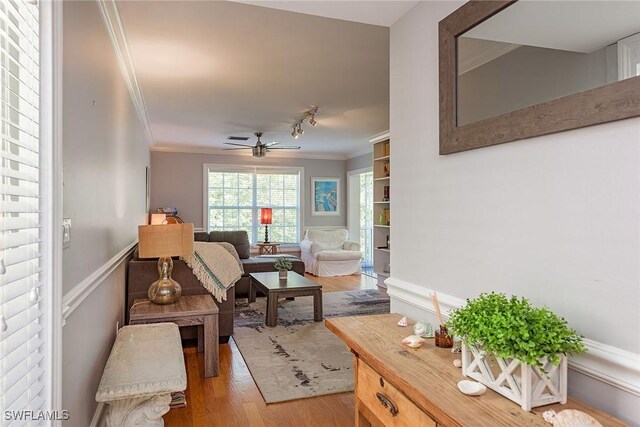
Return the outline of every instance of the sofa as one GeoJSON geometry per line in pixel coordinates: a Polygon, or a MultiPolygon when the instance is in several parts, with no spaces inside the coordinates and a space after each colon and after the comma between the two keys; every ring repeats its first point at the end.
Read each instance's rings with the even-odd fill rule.
{"type": "Polygon", "coordinates": [[[349,234],[347,229],[333,229],[329,230],[315,229],[308,229],[303,240],[300,244],[301,256],[305,266],[305,271],[317,276],[338,276],[355,274],[361,272],[361,265],[362,253],[358,242],[348,240],[349,234]]]}
{"type": "MultiPolygon", "coordinates": [[[[236,298],[248,297],[250,273],[275,271],[274,264],[275,260],[274,256],[263,256],[251,257],[249,240],[246,231],[215,231],[210,233],[202,232],[195,232],[194,241],[215,242],[227,242],[232,244],[238,253],[244,272],[239,281],[227,291],[227,299],[222,302],[215,301],[219,309],[219,334],[221,342],[226,342],[233,333],[234,310],[236,298]]],[[[136,249],[133,259],[128,263],[127,282],[127,301],[126,320],[128,324],[129,311],[135,299],[146,298],[149,285],[158,279],[157,259],[140,259],[136,249]]],[[[184,261],[174,258],[174,265],[172,276],[182,287],[182,295],[196,295],[208,293],[184,261]]],[[[184,327],[180,329],[183,340],[197,337],[196,327],[184,327]]],[[[292,270],[302,275],[304,274],[304,263],[298,258],[291,258],[293,265],[292,270]]]]}

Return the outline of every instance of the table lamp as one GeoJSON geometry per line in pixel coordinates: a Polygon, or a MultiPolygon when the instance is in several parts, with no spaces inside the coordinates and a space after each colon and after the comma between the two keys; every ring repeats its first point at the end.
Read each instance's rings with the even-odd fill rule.
{"type": "Polygon", "coordinates": [[[181,295],[181,285],[170,277],[173,267],[172,256],[185,256],[193,254],[194,239],[193,224],[182,224],[144,225],[138,227],[139,239],[138,249],[140,258],[158,258],[159,279],[151,285],[148,291],[148,297],[151,302],[158,304],[172,304],[178,301],[181,295]]]}
{"type": "Polygon", "coordinates": [[[269,243],[268,234],[268,225],[272,224],[272,208],[261,208],[260,221],[261,224],[265,225],[265,232],[264,243],[269,243]]]}

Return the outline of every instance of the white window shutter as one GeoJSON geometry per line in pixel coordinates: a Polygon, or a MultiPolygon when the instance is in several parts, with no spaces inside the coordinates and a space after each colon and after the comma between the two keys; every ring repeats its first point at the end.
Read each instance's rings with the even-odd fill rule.
{"type": "Polygon", "coordinates": [[[39,12],[38,5],[20,0],[7,0],[0,2],[0,213],[0,388],[0,412],[6,425],[24,425],[24,421],[9,421],[4,418],[4,411],[44,410],[46,378],[43,361],[46,355],[44,344],[43,299],[39,290],[42,274],[41,247],[39,106],[40,101],[39,74],[39,12]]]}

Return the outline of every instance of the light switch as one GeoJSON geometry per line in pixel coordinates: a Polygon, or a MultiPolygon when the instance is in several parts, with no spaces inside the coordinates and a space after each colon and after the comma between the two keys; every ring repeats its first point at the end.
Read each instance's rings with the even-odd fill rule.
{"type": "Polygon", "coordinates": [[[66,248],[70,246],[71,242],[71,219],[69,218],[63,218],[63,248],[66,248]]]}

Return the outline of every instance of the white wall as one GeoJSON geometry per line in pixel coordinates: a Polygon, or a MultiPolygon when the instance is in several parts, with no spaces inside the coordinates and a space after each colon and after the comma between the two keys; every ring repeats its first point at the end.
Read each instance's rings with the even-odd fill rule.
{"type": "Polygon", "coordinates": [[[63,286],[66,302],[73,295],[81,295],[75,302],[82,301],[69,315],[63,330],[63,408],[70,410],[70,419],[66,424],[72,426],[88,426],[96,408],[95,393],[114,339],[117,321],[123,322],[126,260],[110,261],[137,239],[137,225],[145,223],[145,169],[149,162],[148,146],[116,60],[115,54],[96,2],[64,2],[63,53],[63,151],[64,173],[63,213],[72,220],[72,244],[63,251],[63,286]],[[77,291],[94,285],[96,290],[85,293],[77,291]],[[95,274],[106,266],[105,274],[95,274]],[[108,275],[109,268],[116,269],[108,275]]]}
{"type": "MultiPolygon", "coordinates": [[[[537,305],[547,305],[587,338],[618,348],[623,354],[636,356],[640,351],[640,285],[640,143],[640,119],[636,118],[447,156],[438,156],[438,21],[460,6],[463,2],[422,2],[391,27],[390,102],[391,139],[394,147],[394,174],[391,181],[394,195],[394,250],[391,255],[392,279],[400,288],[406,284],[437,290],[443,294],[463,299],[491,290],[524,296],[537,305]]],[[[640,398],[574,372],[569,383],[570,393],[630,422],[640,420],[640,398]],[[601,390],[607,390],[607,399],[600,398],[601,390]]],[[[423,317],[427,314],[417,308],[424,296],[412,300],[392,298],[392,310],[423,317]]]]}

